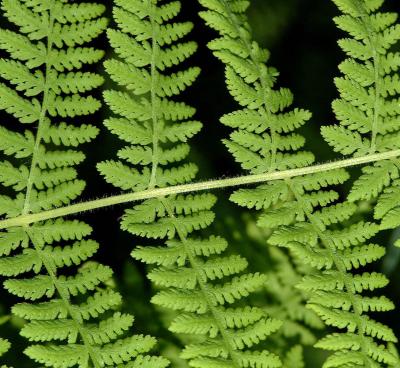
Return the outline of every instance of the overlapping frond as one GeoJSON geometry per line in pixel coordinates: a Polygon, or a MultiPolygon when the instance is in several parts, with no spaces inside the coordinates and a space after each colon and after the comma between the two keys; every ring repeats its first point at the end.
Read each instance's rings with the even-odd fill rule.
{"type": "Polygon", "coordinates": [[[335,191],[329,190],[329,186],[345,181],[348,176],[344,170],[330,172],[329,175],[316,174],[266,185],[257,189],[257,196],[249,189],[238,190],[231,198],[240,205],[264,210],[259,219],[260,225],[271,229],[272,234],[268,241],[272,245],[287,247],[298,262],[306,264],[315,269],[305,276],[298,286],[302,290],[308,295],[308,305],[327,325],[344,329],[344,332],[328,336],[315,345],[320,348],[336,351],[326,362],[324,366],[363,366],[375,367],[380,363],[390,365],[396,362],[394,356],[380,343],[374,339],[390,342],[397,341],[391,329],[371,319],[366,313],[393,310],[394,304],[384,296],[369,296],[368,291],[385,287],[388,281],[382,274],[366,272],[353,274],[352,270],[357,270],[385,256],[385,249],[369,240],[378,233],[380,227],[376,224],[362,221],[354,223],[351,219],[357,208],[352,202],[337,203],[338,195],[335,191]],[[338,343],[343,339],[359,342],[354,345],[342,345],[338,343]],[[323,342],[337,340],[338,345],[323,342]],[[248,201],[249,196],[255,199],[251,202],[248,201]]]}
{"type": "MultiPolygon", "coordinates": [[[[281,322],[265,316],[261,309],[249,307],[244,307],[242,301],[251,293],[262,287],[265,282],[265,275],[244,273],[248,263],[243,257],[224,255],[228,245],[223,238],[212,236],[204,240],[192,233],[210,226],[214,218],[212,208],[216,200],[213,195],[205,193],[147,200],[126,212],[122,221],[122,228],[138,236],[153,239],[167,239],[166,246],[139,246],[132,252],[133,257],[154,266],[147,277],[161,289],[152,299],[154,304],[177,311],[170,327],[171,332],[192,337],[183,352],[182,357],[190,361],[191,366],[200,368],[223,367],[277,367],[281,365],[279,358],[266,350],[257,351],[257,345],[280,327],[281,322]]],[[[181,102],[172,99],[193,82],[200,71],[195,67],[175,72],[178,66],[196,50],[196,43],[181,40],[192,28],[191,23],[177,23],[172,20],[180,10],[180,2],[142,1],[117,0],[113,13],[119,29],[108,31],[109,40],[119,57],[104,63],[112,79],[125,89],[106,91],[104,95],[107,103],[118,117],[109,118],[105,123],[109,130],[129,144],[118,152],[119,160],[100,163],[98,168],[107,181],[117,187],[128,191],[187,183],[193,180],[197,172],[196,165],[182,162],[189,153],[188,139],[200,130],[201,124],[193,119],[195,109],[181,102]],[[175,67],[172,74],[170,67],[175,67]]]]}
{"type": "MultiPolygon", "coordinates": [[[[236,111],[223,116],[220,122],[234,129],[229,139],[223,142],[242,168],[254,174],[301,167],[313,163],[313,154],[302,150],[305,139],[295,131],[308,121],[312,115],[304,109],[290,109],[294,99],[289,89],[279,89],[275,87],[278,74],[277,70],[266,65],[270,55],[268,50],[261,48],[252,38],[251,32],[244,13],[249,3],[245,1],[236,1],[230,2],[222,0],[213,1],[199,0],[206,9],[199,14],[210,27],[216,30],[220,37],[210,42],[209,47],[217,58],[224,62],[226,73],[226,83],[231,94],[242,108],[236,111]]],[[[284,337],[297,336],[303,344],[312,344],[315,340],[310,328],[321,328],[321,323],[315,314],[305,308],[305,295],[294,288],[295,284],[301,279],[301,273],[281,251],[271,249],[271,257],[275,267],[270,273],[266,289],[276,301],[267,310],[272,314],[285,320],[281,331],[284,337]],[[288,298],[298,301],[287,309],[285,305],[288,298]]],[[[255,189],[239,190],[230,198],[239,205],[259,209],[272,207],[290,197],[290,190],[285,182],[278,182],[271,185],[263,185],[255,189]]],[[[261,227],[275,228],[284,218],[289,224],[292,220],[292,211],[289,205],[285,209],[260,216],[258,223],[261,227]]],[[[327,194],[315,192],[313,202],[323,201],[327,194]]]]}
{"type": "MultiPolygon", "coordinates": [[[[332,106],[340,125],[322,127],[322,133],[325,139],[336,152],[353,156],[383,152],[398,148],[400,140],[399,108],[400,82],[398,75],[400,54],[392,49],[400,40],[400,26],[397,22],[398,14],[379,11],[384,1],[333,1],[344,14],[333,19],[339,28],[349,34],[349,37],[339,41],[339,45],[348,57],[339,67],[342,75],[334,80],[341,97],[334,101],[332,106]]],[[[394,159],[389,161],[382,161],[363,168],[362,174],[355,182],[349,196],[350,201],[365,200],[374,200],[384,193],[379,200],[382,210],[374,212],[376,219],[382,220],[384,228],[396,228],[400,222],[394,219],[393,214],[399,211],[398,203],[384,210],[388,194],[398,190],[399,182],[395,179],[399,177],[400,160],[394,159]]]]}
{"type": "MultiPolygon", "coordinates": [[[[353,274],[351,270],[360,268],[381,258],[385,253],[384,248],[370,241],[379,230],[379,225],[367,222],[354,222],[352,216],[358,208],[352,203],[338,202],[339,194],[331,188],[348,180],[348,175],[343,169],[269,183],[254,189],[239,189],[230,198],[237,204],[252,209],[263,210],[257,224],[270,230],[272,234],[268,240],[270,244],[288,248],[296,261],[311,267],[298,286],[308,297],[308,306],[328,325],[344,330],[344,332],[327,336],[316,345],[335,352],[325,363],[324,367],[376,367],[380,364],[394,364],[395,358],[379,340],[387,343],[397,341],[392,331],[387,327],[371,319],[364,313],[374,311],[386,311],[393,308],[393,303],[385,297],[370,297],[364,292],[386,286],[387,280],[383,275],[376,273],[353,274]],[[354,344],[341,344],[346,338],[354,344]]],[[[293,98],[288,90],[273,91],[277,71],[264,65],[268,58],[268,53],[252,42],[244,14],[246,1],[199,0],[208,10],[200,14],[208,24],[219,32],[220,38],[210,43],[210,47],[214,53],[226,66],[227,86],[233,97],[246,109],[223,116],[221,122],[235,129],[230,140],[225,142],[229,150],[244,169],[254,173],[282,170],[281,159],[284,163],[284,168],[299,167],[312,163],[312,155],[300,150],[304,144],[304,139],[293,131],[304,123],[309,117],[309,113],[301,110],[285,112],[292,102],[293,98]]],[[[369,152],[369,141],[361,136],[355,138],[342,127],[336,130],[338,151],[347,154],[355,152],[362,154],[369,152]]],[[[352,102],[363,111],[372,106],[373,102],[367,95],[373,90],[360,91],[346,78],[338,82],[348,103],[352,102]]],[[[352,0],[337,0],[338,4],[351,14],[366,7],[372,12],[375,2],[352,0]]],[[[357,32],[365,33],[361,25],[365,18],[363,14],[358,20],[348,16],[338,19],[344,28],[358,23],[357,32]]],[[[383,18],[374,21],[378,28],[380,22],[388,21],[383,18]]],[[[370,41],[378,45],[383,40],[374,39],[370,41]]],[[[387,176],[379,178],[382,183],[389,180],[387,176]]]]}
{"type": "MultiPolygon", "coordinates": [[[[103,83],[103,78],[97,74],[78,70],[82,65],[99,61],[104,52],[84,46],[104,30],[107,22],[101,15],[105,9],[102,5],[82,3],[76,4],[55,0],[3,0],[1,6],[5,16],[19,28],[19,33],[4,29],[0,29],[0,48],[8,52],[12,59],[0,59],[0,75],[4,81],[0,84],[0,107],[28,127],[17,132],[5,127],[0,127],[0,149],[8,158],[0,163],[0,184],[10,189],[0,196],[0,214],[9,217],[34,213],[68,204],[80,196],[85,186],[84,182],[78,179],[75,168],[86,156],[76,147],[92,140],[99,131],[94,125],[80,124],[81,117],[97,111],[102,103],[88,93],[103,83]]],[[[98,250],[98,243],[88,238],[91,232],[90,226],[80,221],[57,219],[22,227],[11,228],[0,233],[0,275],[5,277],[4,286],[9,292],[26,300],[12,307],[13,314],[27,321],[20,333],[32,343],[25,351],[30,358],[46,367],[113,367],[125,363],[129,366],[165,367],[169,364],[165,359],[146,355],[155,343],[153,338],[145,336],[128,336],[133,320],[132,316],[117,312],[122,297],[108,286],[113,271],[108,267],[89,260],[98,250]]]]}
{"type": "MultiPolygon", "coordinates": [[[[275,247],[269,247],[268,251],[273,264],[270,271],[267,273],[268,279],[265,288],[269,297],[269,302],[264,308],[268,314],[283,321],[279,339],[276,339],[277,344],[283,347],[284,351],[287,347],[287,341],[293,338],[299,341],[299,344],[307,346],[312,345],[317,341],[314,331],[320,330],[324,327],[323,323],[314,312],[306,307],[304,301],[307,296],[307,292],[300,292],[296,287],[302,279],[302,276],[310,271],[300,260],[297,265],[293,264],[284,251],[275,247]]],[[[294,345],[291,349],[293,357],[288,359],[299,364],[302,360],[297,357],[303,354],[294,345]]],[[[298,367],[293,364],[284,363],[284,367],[298,367]]]]}

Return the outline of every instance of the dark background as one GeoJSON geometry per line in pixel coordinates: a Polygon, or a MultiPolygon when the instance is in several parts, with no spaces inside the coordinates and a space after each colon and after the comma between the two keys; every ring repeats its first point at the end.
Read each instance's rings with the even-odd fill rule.
{"type": "MultiPolygon", "coordinates": [[[[328,146],[322,142],[319,132],[320,126],[335,123],[329,104],[337,95],[332,79],[338,75],[337,65],[344,57],[336,42],[343,34],[335,28],[332,18],[338,14],[336,7],[329,0],[253,0],[249,12],[250,20],[256,40],[272,52],[270,63],[280,70],[279,85],[291,88],[295,96],[295,105],[313,111],[313,118],[303,132],[307,136],[309,147],[315,154],[319,163],[335,158],[328,146]]],[[[196,26],[191,36],[199,43],[199,51],[190,61],[202,68],[201,79],[182,97],[198,109],[197,118],[204,123],[204,129],[192,142],[193,149],[192,158],[200,167],[199,178],[203,179],[238,175],[240,171],[220,141],[230,132],[219,123],[220,116],[237,108],[225,88],[222,65],[210,53],[206,46],[207,42],[215,37],[215,33],[209,30],[198,16],[200,7],[195,0],[184,0],[182,18],[192,20],[196,26]]],[[[139,245],[141,241],[119,231],[118,218],[123,214],[123,207],[114,207],[78,216],[95,227],[94,238],[100,241],[102,247],[96,259],[114,268],[116,281],[125,299],[124,309],[136,315],[135,331],[139,333],[150,333],[161,338],[170,353],[174,355],[174,347],[166,342],[174,341],[160,322],[161,316],[149,303],[153,291],[146,280],[143,266],[134,262],[129,255],[134,246],[139,245]]],[[[87,146],[88,157],[81,171],[88,184],[85,194],[86,199],[115,194],[115,190],[101,179],[95,169],[97,161],[114,158],[120,143],[103,128],[95,143],[87,146]]],[[[234,246],[241,247],[251,259],[261,250],[253,250],[250,244],[240,244],[237,229],[245,229],[247,215],[228,202],[229,191],[219,192],[221,199],[217,207],[217,219],[215,227],[226,232],[234,246]]],[[[32,367],[32,363],[23,358],[22,351],[26,342],[18,336],[16,327],[22,322],[13,318],[9,323],[0,327],[0,336],[10,337],[14,343],[14,352],[6,356],[7,362],[19,368],[32,367]]],[[[397,274],[398,268],[398,254],[391,248],[393,233],[382,234],[380,241],[388,245],[390,252],[380,267],[389,275],[397,274]]],[[[5,315],[16,299],[0,290],[0,305],[5,315]]],[[[395,278],[391,286],[386,291],[399,304],[399,292],[398,283],[395,278]]],[[[395,0],[387,0],[386,9],[400,12],[400,3],[395,0]]],[[[93,123],[101,128],[103,117],[107,113],[105,109],[92,118],[93,123]]],[[[109,49],[106,38],[102,36],[97,43],[99,47],[109,49]]],[[[108,16],[112,15],[110,1],[102,1],[108,8],[108,16]]],[[[399,328],[390,320],[395,314],[385,317],[393,328],[399,328]]],[[[11,26],[1,17],[0,25],[6,27],[11,26]]],[[[0,114],[1,121],[10,120],[5,114],[0,114]]],[[[253,269],[262,268],[262,263],[252,265],[253,269]]],[[[100,66],[99,72],[104,74],[100,66]]],[[[357,174],[357,169],[352,171],[357,174]]]]}

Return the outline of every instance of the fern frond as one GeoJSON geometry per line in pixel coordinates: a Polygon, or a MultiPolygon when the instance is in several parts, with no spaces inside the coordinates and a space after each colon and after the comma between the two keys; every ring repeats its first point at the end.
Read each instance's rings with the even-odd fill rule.
{"type": "MultiPolygon", "coordinates": [[[[242,108],[220,118],[223,124],[234,129],[229,139],[223,141],[229,151],[242,168],[254,174],[301,167],[311,164],[314,160],[312,154],[302,150],[306,140],[294,131],[303,126],[312,116],[307,110],[292,108],[293,96],[289,90],[275,88],[278,72],[265,64],[269,59],[269,52],[258,45],[252,38],[251,32],[244,13],[249,3],[245,1],[200,0],[199,2],[207,9],[200,14],[207,24],[218,32],[220,37],[210,42],[209,47],[217,58],[224,64],[227,87],[232,96],[242,108]]],[[[275,301],[265,308],[272,315],[285,321],[280,333],[286,338],[297,337],[303,344],[311,344],[315,342],[315,337],[309,328],[321,328],[322,324],[318,317],[304,306],[306,294],[292,288],[301,280],[302,271],[290,262],[283,251],[271,249],[270,254],[274,265],[265,288],[275,301]],[[288,298],[297,302],[292,311],[285,306],[288,298]]],[[[270,228],[291,224],[302,217],[300,204],[289,200],[294,196],[287,181],[277,181],[262,185],[255,189],[241,189],[232,194],[231,200],[239,205],[264,211],[258,220],[258,226],[270,228]]],[[[301,179],[297,183],[298,189],[307,199],[307,208],[314,208],[336,200],[338,195],[331,191],[320,190],[331,184],[344,181],[347,177],[346,173],[338,171],[334,173],[301,179]],[[312,192],[305,194],[306,189],[312,192]]],[[[280,338],[278,342],[286,351],[288,342],[280,338]]],[[[308,235],[308,230],[303,228],[301,237],[308,235]]]]}
{"type": "MultiPolygon", "coordinates": [[[[348,58],[338,66],[343,75],[334,80],[340,94],[340,98],[334,101],[332,107],[341,126],[327,126],[322,128],[322,135],[335,151],[347,155],[355,155],[382,152],[397,146],[399,126],[396,122],[400,113],[397,105],[400,92],[400,82],[396,74],[400,66],[397,61],[399,54],[391,52],[392,46],[398,43],[400,39],[400,27],[397,23],[397,14],[379,11],[384,1],[374,3],[367,1],[333,1],[344,14],[333,19],[339,28],[351,36],[338,42],[348,58]]],[[[363,168],[363,173],[355,182],[349,196],[350,201],[376,199],[399,175],[399,161],[395,159],[390,161],[384,161],[363,168]]]]}
{"type": "MultiPolygon", "coordinates": [[[[309,306],[326,324],[355,333],[362,343],[357,347],[343,347],[327,360],[324,367],[367,366],[377,366],[381,361],[393,362],[394,358],[383,344],[379,350],[368,349],[367,341],[383,340],[387,342],[396,341],[394,334],[389,328],[370,319],[363,313],[372,310],[386,311],[394,306],[386,299],[373,300],[362,295],[363,291],[385,287],[387,280],[382,274],[368,273],[353,275],[350,271],[380,259],[384,254],[384,248],[368,242],[380,229],[376,224],[364,222],[356,223],[346,229],[346,225],[353,223],[352,216],[358,208],[350,203],[337,203],[339,195],[329,188],[347,180],[349,176],[344,170],[336,170],[326,174],[315,174],[260,186],[256,189],[240,189],[230,198],[239,205],[264,210],[257,223],[272,232],[268,242],[273,245],[284,246],[290,250],[296,262],[311,266],[299,286],[305,293],[309,306]]],[[[199,0],[208,10],[201,13],[207,24],[218,31],[221,37],[208,45],[226,67],[227,86],[233,97],[245,109],[223,116],[221,122],[235,129],[226,143],[228,149],[245,170],[255,173],[281,170],[281,159],[287,167],[299,167],[309,164],[313,161],[312,155],[299,150],[304,146],[304,139],[292,132],[310,117],[306,112],[288,114],[285,128],[281,128],[282,114],[292,103],[293,97],[287,89],[274,90],[277,71],[264,65],[270,55],[252,41],[243,11],[235,9],[234,5],[222,0],[199,0]]],[[[360,155],[377,152],[380,112],[375,117],[375,123],[365,127],[360,123],[372,120],[374,103],[378,106],[386,106],[387,116],[395,114],[394,102],[385,105],[383,99],[396,92],[396,77],[388,79],[381,96],[374,99],[375,87],[371,87],[375,77],[386,73],[380,69],[371,73],[371,60],[365,61],[365,69],[351,60],[340,67],[347,76],[336,81],[343,99],[334,104],[344,126],[323,128],[323,135],[336,151],[346,154],[360,155]],[[375,128],[373,140],[366,137],[375,128]]],[[[371,44],[385,53],[397,36],[397,26],[385,32],[386,22],[392,23],[393,17],[369,19],[369,14],[381,5],[381,1],[375,2],[352,0],[333,0],[347,15],[337,18],[337,23],[354,37],[360,45],[356,50],[357,56],[351,54],[351,48],[355,45],[346,41],[340,45],[355,59],[368,54],[367,60],[373,58],[374,52],[364,53],[371,44]],[[374,26],[376,30],[376,37],[371,35],[374,26]]],[[[398,175],[395,167],[390,173],[369,180],[375,180],[374,192],[398,175]]],[[[379,163],[378,167],[391,164],[379,163]]]]}
{"type": "MultiPolygon", "coordinates": [[[[316,341],[316,337],[313,332],[314,329],[319,330],[323,328],[323,324],[313,311],[307,308],[304,304],[305,292],[303,295],[298,292],[296,287],[302,279],[302,275],[308,271],[303,265],[294,265],[284,251],[274,247],[268,249],[273,265],[271,271],[267,273],[268,279],[265,288],[272,301],[267,304],[264,308],[268,314],[283,321],[283,325],[281,329],[282,341],[276,341],[283,346],[287,347],[287,339],[296,338],[303,345],[313,345],[316,341]],[[292,300],[289,306],[287,300],[292,300]]],[[[295,346],[291,350],[294,356],[301,354],[295,346]]],[[[285,360],[292,360],[288,355],[285,360]]],[[[289,363],[284,363],[284,368],[289,363]]],[[[302,358],[297,361],[300,364],[302,358]]]]}
{"type": "MultiPolygon", "coordinates": [[[[195,345],[187,344],[182,355],[193,367],[241,367],[245,366],[272,367],[281,366],[279,357],[266,351],[256,352],[257,345],[280,327],[281,321],[269,318],[259,309],[240,306],[242,300],[265,284],[265,276],[260,274],[246,274],[247,261],[239,256],[222,256],[228,245],[224,239],[212,236],[207,239],[196,238],[192,233],[206,228],[213,222],[215,197],[206,193],[147,200],[126,211],[122,221],[122,228],[137,236],[156,239],[167,239],[166,246],[137,247],[131,254],[134,258],[154,266],[148,274],[149,279],[161,289],[151,300],[155,304],[178,312],[170,325],[170,330],[175,333],[197,336],[195,345]]],[[[190,152],[187,141],[201,129],[201,123],[192,120],[195,111],[192,107],[172,99],[190,86],[199,74],[199,69],[193,66],[184,71],[176,71],[177,67],[196,51],[196,44],[190,41],[184,43],[181,39],[192,29],[191,23],[177,23],[172,20],[180,11],[180,2],[166,3],[118,0],[113,12],[119,30],[108,30],[109,39],[119,58],[106,61],[105,66],[111,78],[126,90],[121,91],[111,90],[104,93],[106,102],[118,117],[109,118],[105,123],[109,130],[129,144],[118,152],[119,161],[107,161],[99,164],[98,169],[108,182],[121,189],[134,191],[190,182],[195,178],[198,169],[195,165],[182,162],[190,152]]]]}
{"type": "MultiPolygon", "coordinates": [[[[12,188],[14,194],[0,196],[0,213],[9,216],[30,214],[68,204],[80,196],[85,186],[84,182],[78,179],[74,166],[83,161],[85,156],[77,147],[94,139],[99,129],[89,124],[78,125],[74,118],[90,114],[98,110],[102,104],[89,94],[104,81],[98,74],[76,70],[83,65],[98,61],[104,52],[83,45],[101,34],[108,21],[101,15],[106,8],[97,4],[70,4],[66,1],[18,0],[4,0],[1,5],[5,16],[19,28],[19,33],[0,29],[0,47],[9,53],[13,59],[0,59],[0,76],[6,81],[0,85],[0,107],[24,124],[37,124],[36,129],[17,133],[5,128],[0,128],[0,150],[12,159],[0,163],[0,184],[12,188]]],[[[149,366],[167,367],[167,360],[146,355],[156,342],[153,338],[146,336],[126,336],[133,323],[133,316],[110,311],[118,308],[122,297],[108,285],[113,273],[109,267],[90,261],[98,248],[98,243],[88,238],[92,227],[77,220],[57,219],[9,229],[0,234],[1,243],[0,274],[5,277],[4,286],[11,293],[27,301],[13,306],[13,313],[27,321],[20,334],[34,344],[27,347],[24,353],[37,363],[50,367],[110,367],[129,362],[138,366],[143,363],[149,366]]]]}
{"type": "MultiPolygon", "coordinates": [[[[387,280],[383,275],[376,273],[365,273],[354,275],[350,271],[360,268],[378,260],[384,256],[385,248],[368,242],[378,232],[379,226],[372,223],[360,222],[347,227],[337,230],[337,226],[343,223],[347,224],[356,209],[353,205],[345,203],[328,206],[319,211],[307,202],[307,197],[296,189],[296,178],[290,186],[292,193],[292,199],[286,199],[289,203],[293,200],[298,203],[290,207],[292,211],[291,223],[285,222],[280,223],[268,241],[272,244],[287,247],[295,258],[321,271],[305,277],[298,286],[309,294],[309,306],[323,319],[326,324],[356,333],[361,343],[358,348],[342,349],[327,360],[324,366],[331,366],[333,359],[341,359],[342,363],[337,362],[338,366],[345,366],[352,363],[350,356],[357,350],[356,355],[361,363],[356,363],[362,366],[376,366],[374,361],[381,362],[384,355],[388,360],[391,355],[382,344],[381,355],[373,353],[367,346],[366,342],[370,337],[387,341],[396,341],[396,337],[388,327],[379,325],[363,313],[370,311],[385,311],[393,309],[393,303],[385,298],[372,299],[362,295],[366,290],[372,290],[381,288],[387,285],[387,280]],[[330,213],[338,210],[347,209],[338,216],[321,216],[322,212],[330,213]],[[335,230],[329,229],[334,224],[335,230]]],[[[264,220],[263,224],[267,226],[268,222],[264,220]]],[[[276,212],[272,207],[269,211],[276,212]]],[[[286,202],[281,206],[287,206],[286,202]]],[[[317,347],[323,347],[317,343],[317,347]]]]}
{"type": "Polygon", "coordinates": [[[311,115],[308,111],[297,109],[286,111],[292,105],[293,97],[288,89],[273,90],[278,72],[273,68],[268,67],[264,64],[269,58],[269,52],[251,41],[251,37],[243,13],[249,2],[242,2],[243,6],[236,7],[237,3],[229,4],[222,1],[199,1],[207,10],[199,13],[207,24],[218,31],[221,37],[213,41],[209,45],[215,56],[223,62],[226,68],[226,80],[228,88],[232,95],[243,108],[235,112],[226,115],[221,118],[221,123],[236,129],[225,143],[238,162],[246,169],[255,173],[299,167],[313,163],[312,155],[306,152],[296,153],[304,144],[304,139],[297,135],[290,134],[310,119],[311,115]]]}
{"type": "MultiPolygon", "coordinates": [[[[392,122],[398,120],[399,111],[396,107],[400,90],[398,76],[394,73],[398,72],[397,54],[391,52],[391,47],[400,41],[400,28],[397,23],[397,14],[379,12],[384,2],[353,1],[332,0],[344,14],[334,19],[338,27],[349,34],[352,38],[342,40],[338,43],[348,57],[339,67],[344,76],[334,79],[341,98],[333,102],[333,109],[340,123],[340,127],[322,127],[322,135],[336,151],[340,151],[339,131],[348,136],[357,136],[364,148],[354,141],[350,149],[342,154],[355,154],[382,152],[396,146],[396,137],[399,126],[392,122]]],[[[362,174],[354,183],[349,196],[350,201],[379,199],[375,209],[375,218],[381,221],[380,229],[396,228],[400,223],[398,219],[399,208],[396,194],[399,174],[399,162],[397,159],[379,162],[362,169],[362,174]]],[[[389,328],[369,320],[356,327],[360,342],[357,346],[340,348],[328,344],[328,348],[337,352],[327,361],[327,365],[341,366],[352,360],[357,365],[374,364],[374,360],[391,366],[396,364],[396,358],[385,345],[377,345],[375,338],[390,342],[397,339],[389,328]],[[344,349],[357,350],[357,354],[344,353],[344,349]]],[[[350,249],[343,251],[343,267],[348,270],[356,268],[381,258],[384,254],[382,247],[372,244],[354,246],[350,249]]],[[[349,290],[357,294],[366,289],[380,288],[387,284],[383,275],[363,273],[349,285],[349,290]]],[[[382,297],[376,301],[358,295],[358,308],[353,307],[353,311],[361,316],[362,312],[372,310],[386,311],[393,308],[392,302],[382,297]]],[[[333,319],[320,309],[318,313],[329,322],[331,320],[340,323],[342,317],[342,326],[346,327],[341,310],[347,304],[340,293],[336,305],[330,301],[319,299],[321,305],[327,302],[329,307],[337,308],[333,319]]]]}

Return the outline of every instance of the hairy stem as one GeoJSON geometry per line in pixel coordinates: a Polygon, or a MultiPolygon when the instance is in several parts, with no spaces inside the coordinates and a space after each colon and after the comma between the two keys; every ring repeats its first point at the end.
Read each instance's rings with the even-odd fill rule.
{"type": "Polygon", "coordinates": [[[302,168],[262,174],[249,175],[232,178],[207,181],[189,184],[173,186],[165,188],[158,188],[112,196],[71,205],[51,210],[33,214],[28,214],[0,221],[0,229],[27,225],[41,221],[94,210],[96,209],[153,198],[159,198],[172,195],[233,187],[237,187],[254,184],[291,178],[311,174],[330,171],[336,169],[355,166],[390,159],[394,159],[400,157],[400,149],[387,152],[364,156],[317,165],[310,166],[302,168]]]}

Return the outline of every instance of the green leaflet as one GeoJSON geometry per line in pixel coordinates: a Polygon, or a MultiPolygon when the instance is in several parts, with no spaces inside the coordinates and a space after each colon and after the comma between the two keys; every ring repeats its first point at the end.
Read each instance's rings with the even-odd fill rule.
{"type": "MultiPolygon", "coordinates": [[[[396,359],[384,345],[379,345],[374,339],[392,342],[398,341],[389,328],[374,321],[363,313],[370,311],[386,311],[394,308],[392,302],[383,297],[374,299],[360,294],[364,291],[383,287],[388,283],[384,276],[376,273],[350,274],[350,270],[364,266],[381,258],[385,253],[384,247],[367,242],[379,231],[379,225],[364,222],[354,223],[351,219],[357,208],[353,203],[337,203],[339,196],[329,186],[341,184],[348,179],[348,174],[342,169],[324,174],[317,174],[265,184],[255,189],[239,189],[230,198],[241,206],[263,210],[257,224],[270,230],[269,244],[288,247],[297,263],[304,263],[312,269],[305,269],[306,275],[299,284],[300,290],[304,291],[310,308],[328,325],[346,330],[337,336],[338,341],[350,337],[359,344],[353,345],[316,344],[321,348],[336,351],[325,363],[324,367],[366,366],[373,367],[380,363],[395,364],[396,359]]],[[[293,131],[309,118],[309,114],[297,110],[286,112],[292,102],[292,96],[287,89],[274,90],[276,71],[264,65],[268,58],[268,52],[260,49],[251,39],[243,12],[245,2],[228,2],[224,0],[199,0],[208,10],[201,13],[207,24],[219,32],[220,38],[210,43],[209,47],[226,66],[227,89],[243,109],[224,116],[221,121],[235,130],[225,142],[228,149],[245,170],[255,173],[281,170],[281,161],[288,167],[301,167],[313,161],[312,155],[300,150],[305,141],[293,131]],[[282,127],[282,120],[288,125],[282,127]]],[[[362,66],[350,59],[340,66],[346,77],[335,80],[343,99],[334,103],[334,108],[343,126],[322,128],[324,137],[339,153],[360,155],[387,150],[379,135],[384,133],[378,122],[395,114],[394,99],[387,103],[383,99],[396,93],[397,78],[386,77],[379,95],[374,99],[374,87],[370,87],[378,76],[393,72],[383,68],[373,73],[373,65],[369,60],[362,66]],[[376,106],[387,106],[386,115],[378,112],[369,125],[360,124],[373,116],[376,106]],[[372,139],[364,135],[372,132],[372,139]]],[[[393,29],[372,39],[368,27],[373,25],[378,33],[394,22],[393,16],[371,19],[367,26],[362,22],[367,22],[365,15],[382,5],[356,0],[333,1],[347,14],[337,18],[337,23],[354,37],[364,41],[363,48],[371,47],[371,43],[384,54],[397,37],[397,29],[393,29]]],[[[366,174],[353,186],[360,189],[357,195],[353,188],[352,197],[353,201],[366,187],[369,192],[360,196],[369,197],[380,191],[398,176],[396,163],[379,162],[376,169],[364,168],[366,174]],[[374,171],[382,173],[373,177],[369,173],[374,171]],[[389,165],[392,171],[384,172],[389,165]]],[[[389,205],[378,207],[376,214],[392,213],[385,227],[398,226],[396,202],[393,197],[385,201],[389,205]]],[[[326,338],[334,340],[336,335],[330,335],[326,338]]],[[[357,58],[350,50],[346,50],[352,57],[357,58]]]]}
{"type": "MultiPolygon", "coordinates": [[[[105,30],[108,21],[102,16],[105,9],[103,5],[82,3],[69,5],[67,1],[43,0],[3,0],[1,7],[6,17],[18,27],[20,33],[0,29],[0,48],[8,52],[11,58],[0,60],[0,75],[5,82],[0,84],[0,108],[6,111],[26,126],[26,131],[18,133],[2,127],[0,131],[0,149],[9,159],[0,162],[0,183],[11,190],[0,197],[0,213],[8,217],[36,213],[71,203],[81,195],[86,183],[77,178],[75,166],[84,160],[85,156],[77,146],[95,139],[99,128],[86,124],[79,125],[75,118],[90,114],[100,109],[100,102],[89,94],[103,83],[103,78],[97,74],[77,70],[84,65],[100,61],[103,51],[84,46],[105,30]]],[[[154,338],[147,336],[130,336],[126,334],[133,324],[133,317],[116,311],[121,303],[121,296],[108,285],[113,273],[109,267],[90,261],[100,245],[87,237],[91,234],[91,226],[77,220],[56,219],[24,227],[11,228],[0,233],[0,274],[5,277],[4,286],[9,292],[26,300],[12,307],[13,314],[27,320],[20,333],[31,342],[24,352],[33,360],[47,367],[114,367],[121,364],[131,367],[165,367],[169,364],[165,359],[146,355],[156,342],[154,338]]],[[[7,342],[0,340],[1,353],[7,346],[7,342]]]]}
{"type": "MultiPolygon", "coordinates": [[[[1,338],[0,339],[0,357],[6,353],[10,348],[11,345],[9,341],[5,339],[1,338]]],[[[1,368],[7,368],[7,366],[3,365],[2,364],[1,368]]]]}
{"type": "MultiPolygon", "coordinates": [[[[223,255],[229,244],[222,238],[213,236],[203,239],[191,234],[207,227],[213,222],[215,197],[206,193],[147,200],[124,213],[121,228],[141,237],[166,240],[166,246],[138,247],[131,253],[134,258],[155,266],[148,274],[149,279],[162,289],[151,299],[154,304],[177,311],[169,328],[172,332],[193,336],[197,339],[184,339],[186,345],[181,356],[193,367],[278,367],[282,364],[277,356],[265,350],[257,351],[257,345],[280,327],[282,323],[276,319],[268,318],[260,308],[242,307],[242,300],[265,285],[265,276],[261,274],[246,274],[247,262],[242,256],[223,255]]],[[[195,178],[198,169],[195,165],[182,162],[189,153],[188,140],[201,129],[201,123],[192,120],[195,111],[192,107],[172,99],[193,83],[199,73],[199,69],[195,67],[173,73],[168,68],[177,66],[194,53],[197,47],[192,41],[180,41],[192,28],[191,23],[177,23],[172,20],[180,11],[180,2],[170,2],[117,0],[113,12],[118,28],[108,30],[109,41],[119,57],[105,62],[106,69],[113,81],[125,88],[121,91],[111,90],[105,92],[104,97],[111,110],[118,116],[107,119],[105,125],[128,144],[118,152],[119,161],[107,161],[99,164],[98,169],[109,183],[124,190],[137,191],[142,189],[189,183],[195,178]]]]}

